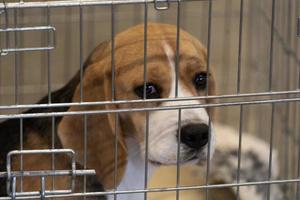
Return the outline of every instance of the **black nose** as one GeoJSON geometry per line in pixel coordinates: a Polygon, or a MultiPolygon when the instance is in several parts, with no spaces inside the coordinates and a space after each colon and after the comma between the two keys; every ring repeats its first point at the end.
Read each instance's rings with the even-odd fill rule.
{"type": "Polygon", "coordinates": [[[209,137],[209,127],[205,124],[189,124],[187,125],[186,125],[181,128],[180,137],[180,141],[184,144],[193,149],[198,150],[200,149],[208,143],[209,137]]]}

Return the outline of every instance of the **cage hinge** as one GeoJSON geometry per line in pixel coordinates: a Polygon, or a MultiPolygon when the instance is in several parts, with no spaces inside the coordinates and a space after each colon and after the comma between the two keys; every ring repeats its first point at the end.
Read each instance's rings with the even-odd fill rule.
{"type": "MultiPolygon", "coordinates": [[[[0,172],[0,178],[6,178],[6,183],[7,195],[11,197],[12,200],[17,199],[15,198],[21,199],[25,197],[37,197],[41,199],[45,199],[46,195],[55,195],[68,194],[74,192],[75,186],[75,178],[78,176],[85,176],[96,175],[95,170],[88,169],[80,170],[76,169],[76,165],[75,152],[70,149],[42,149],[40,150],[18,150],[12,151],[7,154],[6,172],[0,172]],[[27,155],[34,155],[47,154],[54,155],[54,158],[58,154],[63,154],[68,155],[71,160],[71,170],[50,170],[28,171],[23,170],[17,171],[12,171],[13,168],[12,163],[12,156],[20,156],[20,159],[23,163],[23,159],[25,161],[22,156],[27,155]],[[70,176],[71,178],[70,185],[70,189],[62,190],[60,189],[54,190],[55,189],[49,190],[46,189],[46,177],[56,177],[58,176],[70,176]],[[40,191],[17,191],[17,178],[22,179],[25,177],[40,177],[40,191]]],[[[46,162],[44,160],[40,162],[46,162]]]]}
{"type": "Polygon", "coordinates": [[[168,10],[170,6],[170,4],[169,0],[155,0],[154,2],[154,6],[156,10],[161,10],[159,11],[164,10],[168,10]]]}
{"type": "Polygon", "coordinates": [[[7,55],[11,52],[19,52],[38,51],[46,51],[55,49],[56,41],[56,37],[55,35],[56,31],[55,27],[51,26],[35,26],[33,27],[26,27],[6,28],[8,27],[2,28],[0,29],[0,33],[3,34],[4,32],[6,41],[5,43],[6,45],[3,49],[1,46],[0,52],[0,56],[3,56],[7,55]],[[9,44],[9,38],[11,33],[29,32],[40,31],[48,32],[50,38],[48,43],[47,46],[27,47],[19,47],[11,48],[9,44]]]}
{"type": "Polygon", "coordinates": [[[300,37],[300,15],[297,20],[297,36],[300,37]]]}

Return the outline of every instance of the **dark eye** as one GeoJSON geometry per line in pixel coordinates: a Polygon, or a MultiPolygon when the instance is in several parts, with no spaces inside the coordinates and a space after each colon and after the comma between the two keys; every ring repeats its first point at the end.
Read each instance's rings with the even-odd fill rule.
{"type": "Polygon", "coordinates": [[[207,80],[207,76],[206,72],[199,72],[201,73],[197,73],[194,78],[194,83],[197,90],[202,90],[206,88],[207,80]]]}
{"type": "MultiPolygon", "coordinates": [[[[146,91],[145,94],[146,92],[146,97],[147,99],[151,99],[160,98],[160,91],[158,87],[154,84],[150,83],[146,83],[146,88],[145,86],[146,91]]],[[[134,91],[137,95],[138,96],[141,98],[145,97],[144,96],[144,85],[141,85],[137,87],[134,90],[134,91]]]]}

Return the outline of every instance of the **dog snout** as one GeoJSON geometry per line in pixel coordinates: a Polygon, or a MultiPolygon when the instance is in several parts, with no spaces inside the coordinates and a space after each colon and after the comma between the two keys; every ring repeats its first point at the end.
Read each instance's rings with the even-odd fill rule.
{"type": "Polygon", "coordinates": [[[204,124],[187,124],[181,128],[180,137],[180,142],[195,150],[199,150],[207,144],[209,139],[209,129],[208,125],[204,124]]]}

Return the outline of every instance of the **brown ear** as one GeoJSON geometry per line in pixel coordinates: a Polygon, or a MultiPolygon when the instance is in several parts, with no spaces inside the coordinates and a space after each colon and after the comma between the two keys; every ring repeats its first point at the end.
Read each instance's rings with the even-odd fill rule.
{"type": "Polygon", "coordinates": [[[94,63],[103,59],[103,58],[108,54],[104,53],[108,51],[104,51],[109,47],[110,43],[108,41],[104,41],[106,42],[103,42],[96,47],[90,54],[86,60],[84,64],[85,67],[90,65],[94,63]]]}
{"type": "MultiPolygon", "coordinates": [[[[87,168],[94,169],[96,170],[98,180],[101,182],[106,189],[114,188],[115,184],[118,186],[124,174],[127,162],[127,150],[121,128],[118,127],[120,125],[115,126],[116,120],[115,119],[115,114],[95,114],[91,115],[86,115],[86,128],[84,125],[85,120],[83,115],[73,115],[63,117],[58,127],[58,135],[63,146],[63,148],[72,148],[76,153],[77,162],[83,165],[84,163],[84,139],[85,127],[87,131],[87,146],[86,159],[87,168]],[[116,138],[118,143],[117,152],[117,170],[116,183],[114,183],[115,169],[115,150],[116,138]],[[115,127],[117,127],[118,133],[116,137],[115,127]]],[[[100,61],[89,62],[92,63],[86,67],[82,81],[83,91],[83,101],[87,102],[104,101],[111,100],[111,82],[106,72],[110,65],[109,58],[105,58],[100,61]]],[[[102,106],[73,106],[67,111],[85,111],[111,109],[114,107],[102,106]]],[[[78,85],[73,97],[73,102],[80,102],[80,85],[78,85]]]]}

